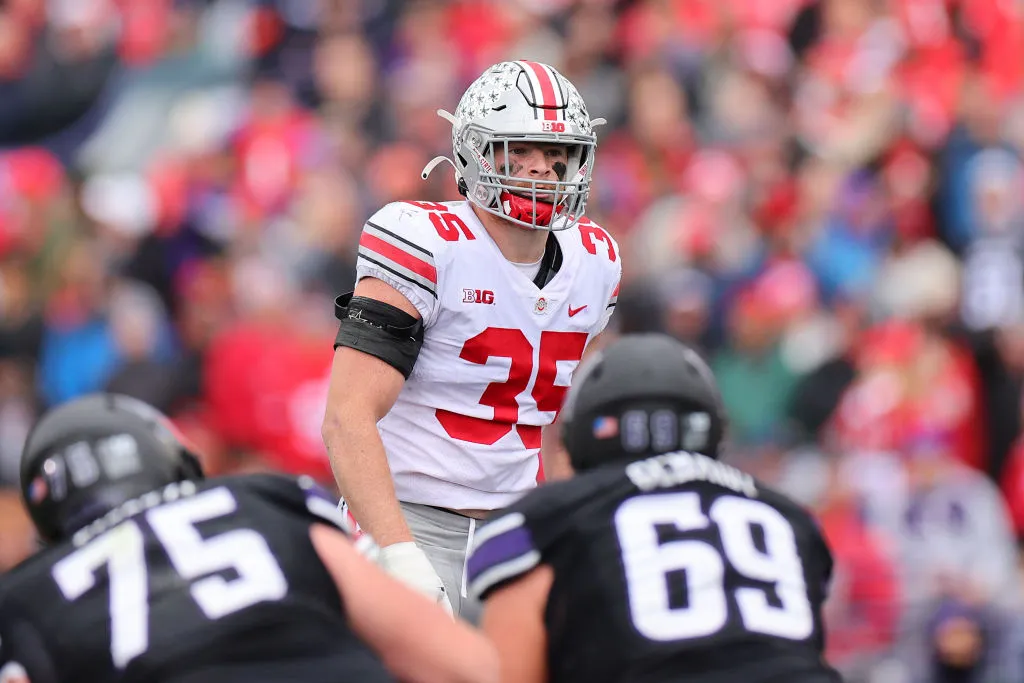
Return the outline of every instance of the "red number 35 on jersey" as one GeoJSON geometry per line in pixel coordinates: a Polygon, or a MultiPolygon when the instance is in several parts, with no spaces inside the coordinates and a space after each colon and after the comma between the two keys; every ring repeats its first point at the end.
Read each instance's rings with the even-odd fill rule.
{"type": "Polygon", "coordinates": [[[467,341],[459,356],[470,363],[485,365],[489,358],[507,358],[511,361],[508,380],[489,383],[478,403],[493,408],[494,417],[490,420],[468,416],[441,409],[436,410],[436,417],[449,436],[458,440],[487,445],[492,445],[515,429],[524,446],[529,449],[541,448],[541,426],[518,424],[519,408],[518,396],[527,389],[535,367],[537,372],[531,395],[540,412],[556,412],[560,409],[567,387],[556,385],[557,363],[561,361],[580,361],[589,336],[584,332],[569,332],[547,331],[542,333],[539,347],[536,351],[520,329],[490,327],[467,341]]]}

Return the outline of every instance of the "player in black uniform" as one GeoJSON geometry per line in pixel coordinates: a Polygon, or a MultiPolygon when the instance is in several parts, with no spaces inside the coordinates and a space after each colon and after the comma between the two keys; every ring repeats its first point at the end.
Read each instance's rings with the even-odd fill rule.
{"type": "Polygon", "coordinates": [[[57,408],[42,418],[28,438],[22,462],[22,491],[40,537],[53,544],[4,576],[0,585],[0,674],[16,680],[23,674],[32,683],[91,682],[257,683],[275,681],[376,683],[386,681],[497,681],[497,656],[485,638],[379,570],[355,549],[334,501],[310,480],[265,474],[203,480],[198,461],[176,437],[169,422],[150,406],[122,395],[90,395],[57,408]]]}
{"type": "Polygon", "coordinates": [[[811,517],[793,502],[717,459],[725,418],[711,370],[689,349],[664,335],[630,335],[585,362],[568,393],[562,414],[562,437],[576,477],[542,486],[497,515],[478,531],[468,569],[471,591],[485,601],[483,628],[498,647],[504,682],[657,683],[684,681],[695,683],[831,683],[841,679],[824,661],[821,610],[832,568],[831,554],[811,517]]]}

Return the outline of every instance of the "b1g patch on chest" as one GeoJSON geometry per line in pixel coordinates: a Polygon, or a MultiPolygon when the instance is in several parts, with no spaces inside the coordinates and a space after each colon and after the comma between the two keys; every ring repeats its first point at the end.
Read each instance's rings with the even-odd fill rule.
{"type": "Polygon", "coordinates": [[[486,290],[467,288],[462,289],[462,303],[479,304],[491,305],[495,303],[495,296],[493,291],[486,290]]]}

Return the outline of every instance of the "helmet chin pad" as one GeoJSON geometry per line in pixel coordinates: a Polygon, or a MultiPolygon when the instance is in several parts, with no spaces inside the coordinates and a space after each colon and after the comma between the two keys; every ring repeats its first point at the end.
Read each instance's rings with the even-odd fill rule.
{"type": "Polygon", "coordinates": [[[537,200],[519,195],[505,189],[500,195],[499,199],[502,210],[510,218],[528,223],[534,223],[538,226],[546,227],[550,225],[554,214],[554,207],[552,203],[537,200]]]}

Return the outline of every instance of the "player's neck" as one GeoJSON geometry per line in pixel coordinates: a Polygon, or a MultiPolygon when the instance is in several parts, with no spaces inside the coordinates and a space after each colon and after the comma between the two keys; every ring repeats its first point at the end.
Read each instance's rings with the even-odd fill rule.
{"type": "Polygon", "coordinates": [[[533,263],[539,261],[544,255],[549,233],[545,230],[522,228],[473,205],[473,210],[505,258],[513,263],[533,263]]]}

